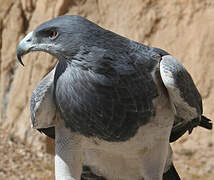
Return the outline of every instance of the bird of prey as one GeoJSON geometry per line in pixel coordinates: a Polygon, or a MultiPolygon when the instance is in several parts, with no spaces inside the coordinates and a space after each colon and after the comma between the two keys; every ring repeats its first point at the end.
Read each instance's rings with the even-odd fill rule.
{"type": "Polygon", "coordinates": [[[69,180],[73,179],[80,180],[94,179],[99,180],[180,180],[179,176],[173,165],[170,143],[182,136],[186,131],[190,133],[197,125],[211,130],[212,126],[209,119],[202,115],[202,99],[190,75],[186,70],[173,56],[161,49],[150,47],[126,38],[103,28],[80,16],[65,15],[57,17],[38,26],[34,31],[29,33],[19,44],[17,48],[17,57],[22,64],[22,56],[33,51],[42,51],[50,54],[57,58],[58,62],[55,67],[39,84],[33,92],[31,100],[31,117],[33,127],[55,139],[55,176],[57,180],[69,180]]]}

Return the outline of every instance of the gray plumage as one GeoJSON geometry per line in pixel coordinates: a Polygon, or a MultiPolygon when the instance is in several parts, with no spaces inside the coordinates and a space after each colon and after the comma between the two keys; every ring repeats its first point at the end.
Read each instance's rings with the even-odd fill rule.
{"type": "Polygon", "coordinates": [[[55,138],[55,131],[54,129],[57,111],[55,103],[53,98],[54,84],[54,80],[55,68],[42,79],[34,90],[31,97],[30,104],[31,115],[32,127],[52,138],[55,138]]]}
{"type": "MultiPolygon", "coordinates": [[[[89,146],[98,149],[103,149],[107,152],[111,152],[113,148],[120,149],[122,154],[128,152],[123,152],[124,147],[128,147],[127,150],[133,146],[133,151],[153,147],[146,156],[140,156],[142,163],[147,165],[137,177],[156,180],[163,178],[164,180],[172,179],[173,174],[175,180],[179,178],[172,164],[169,141],[175,141],[187,131],[191,132],[194,127],[200,126],[211,129],[212,125],[207,118],[203,116],[201,96],[195,86],[190,75],[180,63],[168,53],[160,49],[146,46],[118,35],[102,28],[91,22],[79,16],[62,16],[42,24],[21,41],[17,49],[17,56],[21,63],[21,56],[31,51],[44,51],[60,59],[54,70],[43,79],[34,91],[31,100],[32,125],[52,138],[57,134],[56,143],[66,135],[68,149],[72,149],[69,143],[85,151],[85,164],[90,166],[92,162],[90,158],[94,155],[89,150],[89,146]],[[159,152],[154,148],[161,142],[159,152]],[[145,159],[152,157],[150,163],[145,159]],[[156,140],[160,135],[163,140],[156,140]],[[156,156],[158,152],[164,157],[156,156]],[[91,140],[96,143],[92,146],[91,140]],[[150,170],[158,166],[154,171],[150,170]]],[[[63,155],[69,153],[59,148],[57,161],[71,177],[79,177],[79,169],[66,171],[69,163],[78,164],[73,160],[66,162],[63,155]]],[[[93,168],[93,173],[109,178],[117,179],[119,175],[105,169],[105,165],[99,163],[99,159],[97,154],[97,163],[93,168]]],[[[82,155],[70,153],[74,156],[79,157],[82,155]]]]}

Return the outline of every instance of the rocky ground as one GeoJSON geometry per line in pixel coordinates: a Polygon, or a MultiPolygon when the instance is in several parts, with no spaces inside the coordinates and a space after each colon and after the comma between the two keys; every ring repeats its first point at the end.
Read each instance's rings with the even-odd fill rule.
{"type": "Polygon", "coordinates": [[[214,140],[213,133],[212,131],[208,131],[201,128],[198,128],[194,130],[194,131],[190,136],[186,135],[180,139],[180,140],[173,144],[174,158],[176,167],[183,180],[213,180],[214,178],[214,140]]]}
{"type": "Polygon", "coordinates": [[[32,148],[22,143],[18,138],[11,136],[8,135],[9,133],[0,127],[0,159],[1,157],[0,164],[0,180],[45,180],[54,179],[53,172],[54,165],[53,157],[43,151],[41,152],[36,151],[32,148]]]}
{"type": "MultiPolygon", "coordinates": [[[[45,180],[54,179],[53,173],[54,165],[53,156],[44,152],[44,150],[39,152],[31,147],[22,143],[18,138],[8,135],[9,133],[0,127],[0,158],[1,156],[0,165],[0,180],[41,180],[45,180]]],[[[194,131],[192,135],[188,137],[187,135],[174,144],[173,145],[175,165],[179,173],[183,180],[213,180],[214,174],[214,158],[213,133],[199,128],[194,131]]]]}

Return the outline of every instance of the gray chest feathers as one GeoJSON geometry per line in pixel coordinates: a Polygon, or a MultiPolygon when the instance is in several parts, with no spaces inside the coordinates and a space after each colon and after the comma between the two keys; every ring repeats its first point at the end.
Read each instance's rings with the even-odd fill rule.
{"type": "MultiPolygon", "coordinates": [[[[98,73],[89,69],[86,70],[72,64],[65,64],[64,62],[58,64],[58,69],[62,72],[59,77],[58,75],[55,89],[56,101],[58,107],[62,118],[64,119],[66,127],[70,128],[72,132],[76,132],[88,137],[96,137],[103,140],[115,142],[116,141],[125,141],[132,137],[136,134],[139,127],[149,122],[149,121],[155,114],[155,109],[152,102],[153,99],[158,96],[157,88],[152,76],[152,72],[148,72],[148,69],[141,67],[139,71],[137,68],[129,69],[122,74],[109,69],[108,73],[98,73]]],[[[56,76],[57,74],[57,68],[56,70],[56,76]]]]}

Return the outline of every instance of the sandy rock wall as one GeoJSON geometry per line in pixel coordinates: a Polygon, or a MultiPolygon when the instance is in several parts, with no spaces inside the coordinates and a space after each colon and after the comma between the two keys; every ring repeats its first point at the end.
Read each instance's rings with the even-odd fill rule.
{"type": "Polygon", "coordinates": [[[191,74],[203,98],[204,109],[204,113],[214,119],[214,59],[214,1],[188,0],[176,0],[172,1],[164,0],[137,0],[133,1],[127,0],[120,1],[116,0],[54,0],[0,0],[0,99],[0,103],[1,122],[3,126],[10,129],[11,135],[17,135],[29,143],[39,145],[43,144],[44,137],[30,128],[29,99],[33,90],[38,82],[53,66],[57,60],[52,57],[43,53],[36,53],[30,54],[24,57],[25,68],[21,66],[17,63],[16,56],[16,47],[20,39],[29,32],[33,30],[37,25],[56,16],[64,14],[78,14],[91,20],[103,27],[127,37],[151,46],[159,47],[168,51],[181,61],[191,74]]]}

